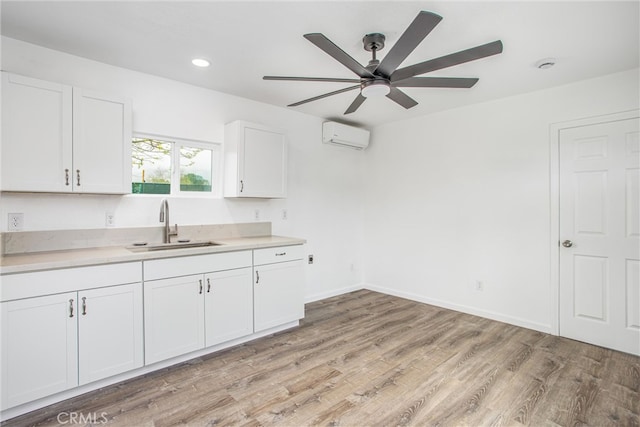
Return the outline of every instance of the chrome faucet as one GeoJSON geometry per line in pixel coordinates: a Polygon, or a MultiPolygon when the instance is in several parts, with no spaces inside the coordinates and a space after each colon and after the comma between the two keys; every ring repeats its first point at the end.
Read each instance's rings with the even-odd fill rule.
{"type": "Polygon", "coordinates": [[[169,217],[169,206],[167,198],[161,200],[161,205],[159,219],[160,222],[164,222],[163,243],[170,243],[171,236],[178,236],[178,227],[176,223],[173,232],[171,229],[169,217]]]}

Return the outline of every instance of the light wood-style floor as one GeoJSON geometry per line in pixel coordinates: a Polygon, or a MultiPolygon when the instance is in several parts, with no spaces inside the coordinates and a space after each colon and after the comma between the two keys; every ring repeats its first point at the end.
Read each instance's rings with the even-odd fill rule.
{"type": "Polygon", "coordinates": [[[300,327],[81,396],[5,422],[3,426],[59,426],[57,415],[62,412],[105,414],[109,426],[217,426],[228,425],[251,426],[403,426],[407,425],[478,426],[576,426],[640,426],[640,358],[626,354],[514,326],[369,291],[359,291],[306,305],[306,319],[300,327]]]}

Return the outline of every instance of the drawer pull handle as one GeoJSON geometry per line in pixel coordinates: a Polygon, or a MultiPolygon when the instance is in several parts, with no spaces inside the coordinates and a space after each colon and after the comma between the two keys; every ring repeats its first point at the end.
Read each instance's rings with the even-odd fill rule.
{"type": "Polygon", "coordinates": [[[76,170],[77,178],[77,186],[80,186],[81,185],[80,178],[80,170],[78,169],[76,170]]]}
{"type": "Polygon", "coordinates": [[[275,256],[282,256],[286,255],[286,252],[281,252],[283,253],[276,253],[275,256]]]}
{"type": "Polygon", "coordinates": [[[82,300],[82,315],[86,315],[86,297],[83,297],[82,300]]]}
{"type": "Polygon", "coordinates": [[[207,293],[210,293],[211,287],[210,280],[211,279],[207,278],[207,293]]]}
{"type": "Polygon", "coordinates": [[[201,279],[199,281],[199,294],[202,294],[203,292],[203,283],[201,279]]]}
{"type": "Polygon", "coordinates": [[[259,282],[259,271],[256,270],[256,284],[260,283],[259,282]]]}
{"type": "Polygon", "coordinates": [[[244,189],[244,184],[243,180],[240,180],[240,186],[241,184],[240,191],[242,193],[244,189]]]}
{"type": "Polygon", "coordinates": [[[73,304],[74,300],[73,299],[69,299],[69,317],[72,318],[74,317],[74,309],[73,304]]]}
{"type": "Polygon", "coordinates": [[[69,169],[65,169],[65,185],[68,186],[69,186],[69,169]]]}

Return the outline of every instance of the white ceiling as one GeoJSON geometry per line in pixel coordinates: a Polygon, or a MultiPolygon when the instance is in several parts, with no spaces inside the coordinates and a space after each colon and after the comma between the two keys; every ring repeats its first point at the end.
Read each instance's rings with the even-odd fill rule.
{"type": "Polygon", "coordinates": [[[440,14],[444,19],[403,63],[402,67],[500,39],[505,46],[502,54],[426,74],[430,76],[480,77],[480,81],[472,89],[402,88],[420,104],[408,111],[388,99],[368,99],[354,114],[342,115],[358,92],[352,91],[293,108],[297,111],[344,122],[370,126],[567,83],[639,67],[640,11],[638,1],[526,1],[495,2],[491,1],[329,1],[321,2],[299,1],[202,1],[198,2],[154,1],[135,2],[129,1],[1,1],[1,33],[6,36],[110,64],[165,77],[282,107],[288,104],[348,86],[344,83],[263,81],[262,75],[356,78],[353,73],[304,38],[303,33],[321,32],[365,66],[371,55],[363,49],[361,39],[366,33],[381,32],[387,36],[386,48],[377,55],[382,58],[421,9],[440,14]],[[557,57],[557,66],[547,70],[536,69],[535,62],[544,57],[557,57]],[[198,69],[189,62],[195,57],[205,57],[213,63],[208,69],[198,69]]]}

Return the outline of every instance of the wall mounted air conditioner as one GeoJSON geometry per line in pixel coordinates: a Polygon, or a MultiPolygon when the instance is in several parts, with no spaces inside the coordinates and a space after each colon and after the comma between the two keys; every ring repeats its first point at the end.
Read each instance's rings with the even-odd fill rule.
{"type": "Polygon", "coordinates": [[[360,150],[365,149],[369,144],[370,133],[368,130],[354,127],[335,122],[323,122],[323,143],[342,146],[360,150]]]}

